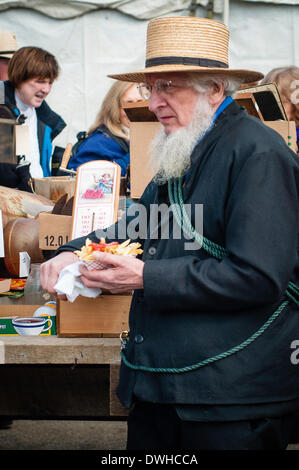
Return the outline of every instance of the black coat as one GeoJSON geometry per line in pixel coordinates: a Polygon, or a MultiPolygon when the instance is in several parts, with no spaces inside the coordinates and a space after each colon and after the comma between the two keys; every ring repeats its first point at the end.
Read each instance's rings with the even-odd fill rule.
{"type": "MultiPolygon", "coordinates": [[[[298,211],[299,161],[297,155],[290,150],[279,135],[233,103],[220,115],[213,128],[194,149],[189,176],[183,191],[184,202],[191,205],[193,224],[195,204],[203,204],[203,231],[206,238],[226,248],[230,255],[220,262],[202,249],[185,250],[185,239],[171,239],[172,227],[169,239],[147,238],[143,241],[144,279],[144,290],[135,291],[130,312],[130,340],[125,350],[126,356],[132,363],[152,367],[184,367],[223,352],[243,342],[261,327],[285,297],[284,293],[290,280],[298,284],[298,234],[299,224],[298,211]]],[[[182,404],[229,405],[259,404],[288,401],[299,397],[299,366],[291,363],[291,343],[299,337],[299,310],[291,302],[264,333],[246,348],[228,357],[194,371],[177,374],[166,373],[135,372],[122,363],[118,395],[124,405],[130,406],[134,395],[143,400],[152,402],[182,404]]],[[[167,187],[150,183],[140,201],[149,212],[150,204],[168,204],[167,187]]],[[[62,249],[73,249],[82,246],[81,238],[62,249]]]]}

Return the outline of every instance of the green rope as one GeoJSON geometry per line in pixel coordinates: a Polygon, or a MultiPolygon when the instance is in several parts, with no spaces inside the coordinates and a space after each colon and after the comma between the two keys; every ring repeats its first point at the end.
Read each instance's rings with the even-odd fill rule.
{"type": "Polygon", "coordinates": [[[174,209],[174,214],[178,223],[182,227],[185,234],[191,238],[194,238],[202,247],[206,251],[214,257],[220,260],[227,256],[228,256],[228,251],[224,248],[217,244],[212,242],[199,233],[195,231],[195,228],[193,227],[185,209],[182,193],[182,182],[180,177],[178,180],[174,180],[174,195],[171,187],[171,182],[168,183],[168,190],[170,202],[171,206],[176,209],[174,209]],[[181,216],[180,218],[177,208],[179,207],[181,211],[181,216]],[[180,221],[182,216],[183,223],[180,221]]]}
{"type": "MultiPolygon", "coordinates": [[[[136,365],[128,361],[124,352],[126,345],[128,339],[122,339],[122,347],[121,356],[125,365],[131,369],[145,372],[158,373],[181,373],[195,370],[225,358],[240,351],[249,345],[265,332],[265,331],[280,314],[289,303],[289,300],[285,300],[270,316],[266,322],[254,333],[248,338],[238,345],[233,347],[226,351],[211,357],[205,359],[195,364],[179,368],[156,368],[140,365],[136,365]]],[[[173,192],[171,182],[168,183],[168,190],[170,203],[175,217],[179,225],[187,236],[196,240],[202,247],[206,251],[218,260],[221,260],[228,255],[228,251],[224,248],[212,242],[196,232],[185,210],[182,194],[182,182],[180,178],[173,181],[174,190],[173,192]]],[[[299,307],[299,302],[290,291],[299,296],[299,287],[289,281],[286,295],[299,307]]]]}
{"type": "Polygon", "coordinates": [[[298,297],[299,295],[299,288],[295,284],[290,281],[288,284],[288,287],[286,291],[286,295],[298,306],[299,306],[299,301],[291,294],[290,290],[296,294],[298,297]]]}
{"type": "Polygon", "coordinates": [[[126,366],[130,367],[132,369],[146,372],[165,373],[181,373],[191,371],[225,358],[245,348],[259,337],[271,324],[279,315],[289,302],[290,301],[284,301],[280,306],[262,326],[262,327],[247,339],[238,345],[224,352],[212,357],[203,360],[197,363],[192,365],[179,368],[155,368],[139,365],[135,365],[129,362],[126,358],[123,350],[121,353],[122,359],[126,366]]]}

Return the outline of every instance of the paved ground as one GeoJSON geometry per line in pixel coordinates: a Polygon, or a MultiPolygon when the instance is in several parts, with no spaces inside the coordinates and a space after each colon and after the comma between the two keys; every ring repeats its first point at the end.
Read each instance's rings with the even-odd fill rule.
{"type": "Polygon", "coordinates": [[[126,441],[126,421],[45,421],[15,420],[8,429],[0,429],[0,451],[3,450],[121,450],[125,449],[126,441]]]}
{"type": "MultiPolygon", "coordinates": [[[[121,450],[125,449],[126,441],[126,421],[67,421],[37,420],[33,421],[27,420],[15,420],[8,429],[0,429],[0,451],[3,450],[121,450]]],[[[289,450],[299,450],[299,444],[289,445],[289,450]]]]}

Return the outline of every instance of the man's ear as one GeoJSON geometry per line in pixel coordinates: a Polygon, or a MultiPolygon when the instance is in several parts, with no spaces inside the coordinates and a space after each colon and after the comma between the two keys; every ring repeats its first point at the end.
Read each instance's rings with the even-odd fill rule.
{"type": "Polygon", "coordinates": [[[222,101],[223,101],[224,95],[224,84],[222,83],[217,83],[213,82],[210,89],[209,98],[209,103],[213,106],[217,106],[217,108],[222,101]]]}

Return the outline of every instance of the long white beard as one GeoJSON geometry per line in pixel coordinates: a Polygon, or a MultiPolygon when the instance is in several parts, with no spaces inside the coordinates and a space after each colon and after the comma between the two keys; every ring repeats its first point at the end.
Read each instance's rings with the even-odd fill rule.
{"type": "Polygon", "coordinates": [[[206,97],[200,96],[195,108],[193,117],[189,125],[167,135],[163,127],[153,140],[150,149],[150,158],[149,165],[154,175],[153,180],[158,184],[165,184],[169,179],[180,177],[184,175],[190,166],[191,160],[190,158],[193,150],[198,140],[205,133],[212,123],[214,112],[206,97]]]}

